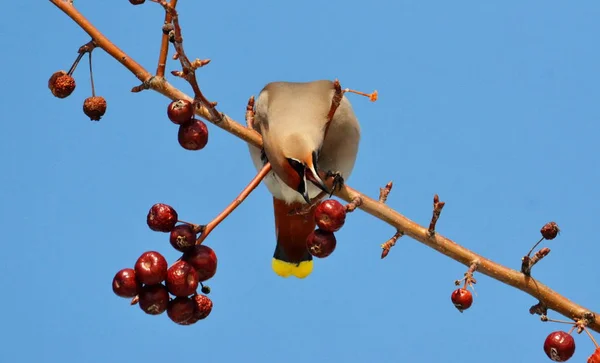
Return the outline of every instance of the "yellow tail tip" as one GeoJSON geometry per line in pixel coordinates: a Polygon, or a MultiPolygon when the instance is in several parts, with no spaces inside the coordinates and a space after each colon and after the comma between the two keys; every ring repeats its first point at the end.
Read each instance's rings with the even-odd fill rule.
{"type": "Polygon", "coordinates": [[[310,275],[313,269],[313,260],[303,261],[298,264],[288,262],[273,258],[272,261],[272,268],[275,273],[280,276],[286,278],[290,276],[294,276],[298,278],[302,279],[310,275]]]}

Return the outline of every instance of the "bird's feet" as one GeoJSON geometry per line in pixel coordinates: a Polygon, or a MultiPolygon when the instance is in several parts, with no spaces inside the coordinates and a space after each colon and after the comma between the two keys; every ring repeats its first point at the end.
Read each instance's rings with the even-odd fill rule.
{"type": "Polygon", "coordinates": [[[327,171],[326,174],[326,180],[328,181],[333,178],[330,197],[332,196],[334,192],[341,190],[341,189],[344,185],[344,179],[340,172],[336,171],[327,171]]]}

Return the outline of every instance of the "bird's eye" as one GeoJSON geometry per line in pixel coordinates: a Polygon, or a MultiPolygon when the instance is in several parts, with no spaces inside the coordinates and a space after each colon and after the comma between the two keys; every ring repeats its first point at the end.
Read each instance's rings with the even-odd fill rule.
{"type": "Polygon", "coordinates": [[[287,159],[287,160],[292,168],[301,176],[304,176],[305,167],[303,163],[296,159],[290,158],[287,159]]]}

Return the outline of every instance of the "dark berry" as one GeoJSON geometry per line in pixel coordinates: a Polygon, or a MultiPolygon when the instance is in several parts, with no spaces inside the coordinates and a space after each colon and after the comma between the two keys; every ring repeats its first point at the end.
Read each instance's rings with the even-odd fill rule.
{"type": "Polygon", "coordinates": [[[170,242],[173,247],[177,250],[183,252],[188,250],[195,245],[196,239],[196,234],[194,231],[193,227],[187,224],[182,224],[174,227],[170,234],[170,242]]]}
{"type": "Polygon", "coordinates": [[[99,121],[106,111],[107,105],[106,101],[103,97],[99,96],[95,96],[93,97],[89,97],[84,100],[83,108],[83,112],[93,121],[99,121]]]}
{"type": "Polygon", "coordinates": [[[178,219],[178,215],[176,211],[170,206],[166,204],[161,203],[157,203],[152,206],[149,211],[147,217],[147,223],[150,228],[155,231],[164,232],[170,232],[174,228],[176,224],[178,219]]]}
{"type": "Polygon", "coordinates": [[[318,227],[323,230],[329,232],[336,232],[344,225],[346,217],[346,208],[336,200],[330,199],[320,203],[315,210],[315,221],[318,227]]]}
{"type": "Polygon", "coordinates": [[[194,295],[193,300],[196,306],[195,313],[195,318],[201,320],[207,317],[211,313],[213,305],[211,299],[204,295],[194,295]]]}
{"type": "Polygon", "coordinates": [[[129,0],[130,3],[134,5],[140,5],[144,3],[146,1],[144,0],[129,0]]]}
{"type": "Polygon", "coordinates": [[[571,358],[575,351],[575,342],[572,336],[566,332],[562,331],[555,331],[548,335],[544,343],[544,351],[549,358],[553,361],[558,362],[562,362],[566,361],[571,358]]]}
{"type": "Polygon", "coordinates": [[[191,249],[183,254],[182,259],[183,260],[191,264],[196,270],[198,274],[198,278],[201,283],[211,278],[215,275],[217,268],[217,257],[214,251],[210,247],[203,245],[196,245],[191,249]]]}
{"type": "Polygon", "coordinates": [[[555,222],[549,222],[542,227],[540,231],[544,239],[551,240],[557,237],[557,236],[560,231],[560,230],[555,222]]]}
{"type": "Polygon", "coordinates": [[[193,266],[185,261],[181,260],[171,266],[168,270],[166,285],[170,293],[175,296],[185,297],[195,293],[199,283],[197,273],[193,266]]]}
{"type": "Polygon", "coordinates": [[[113,291],[117,296],[125,298],[131,298],[137,295],[141,284],[137,281],[135,271],[130,268],[126,268],[121,270],[116,273],[113,279],[112,286],[113,291]]]}
{"type": "Polygon", "coordinates": [[[336,239],[334,233],[322,230],[323,229],[315,229],[307,238],[307,247],[310,254],[316,257],[320,258],[324,258],[328,256],[335,250],[336,244],[336,239]]]}
{"type": "Polygon", "coordinates": [[[180,144],[184,149],[191,150],[198,150],[203,149],[206,145],[208,141],[208,130],[206,125],[202,120],[193,119],[185,123],[180,126],[178,134],[178,140],[180,144]]]}
{"type": "Polygon", "coordinates": [[[135,267],[135,271],[137,279],[140,282],[147,285],[151,285],[158,284],[165,280],[167,276],[167,270],[168,268],[166,259],[159,253],[155,251],[148,251],[141,255],[136,262],[135,267]]]}
{"type": "Polygon", "coordinates": [[[201,288],[201,292],[206,295],[210,293],[211,291],[210,287],[206,285],[203,285],[201,288]]]}
{"type": "Polygon", "coordinates": [[[70,95],[74,90],[76,86],[75,79],[63,71],[58,71],[53,74],[49,80],[48,86],[54,96],[58,98],[64,98],[70,95]]]}
{"type": "Polygon", "coordinates": [[[187,322],[194,316],[195,312],[196,306],[195,302],[191,299],[187,297],[177,297],[169,302],[167,310],[167,313],[170,319],[174,322],[181,325],[188,325],[187,322]]]}
{"type": "Polygon", "coordinates": [[[467,309],[472,305],[473,299],[472,295],[470,291],[464,288],[459,288],[452,292],[451,299],[455,307],[461,312],[467,309]]]}
{"type": "Polygon", "coordinates": [[[177,124],[181,124],[185,123],[189,121],[193,118],[194,114],[194,108],[192,102],[185,100],[178,100],[171,102],[168,106],[167,113],[168,117],[173,123],[177,124]]]}
{"type": "Polygon", "coordinates": [[[146,285],[141,288],[139,295],[139,305],[142,310],[148,314],[153,315],[157,315],[163,313],[167,309],[169,300],[169,295],[167,289],[164,285],[160,284],[154,285],[146,285]]]}

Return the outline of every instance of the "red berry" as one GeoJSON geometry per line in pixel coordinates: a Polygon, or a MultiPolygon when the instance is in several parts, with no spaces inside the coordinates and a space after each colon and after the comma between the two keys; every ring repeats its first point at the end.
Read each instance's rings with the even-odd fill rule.
{"type": "Polygon", "coordinates": [[[328,256],[335,250],[336,244],[336,240],[335,235],[331,232],[325,231],[321,229],[315,229],[307,238],[307,247],[310,254],[316,257],[320,258],[324,258],[328,256]]]}
{"type": "Polygon", "coordinates": [[[314,217],[318,227],[323,230],[329,232],[336,232],[344,225],[346,217],[346,208],[336,200],[330,199],[320,203],[316,208],[314,217]]]}
{"type": "Polygon", "coordinates": [[[166,204],[161,203],[157,203],[152,206],[149,211],[147,217],[147,223],[150,228],[155,231],[162,232],[170,232],[174,228],[176,224],[178,219],[178,215],[176,211],[170,206],[166,204]]]}
{"type": "Polygon", "coordinates": [[[136,262],[135,269],[136,276],[139,282],[148,285],[158,284],[165,280],[167,276],[167,268],[168,268],[166,259],[159,253],[154,251],[148,251],[141,255],[136,262]]]}
{"type": "Polygon", "coordinates": [[[142,310],[148,314],[153,315],[157,315],[163,313],[167,309],[169,300],[169,295],[167,289],[164,285],[160,284],[154,285],[146,285],[141,288],[139,295],[139,305],[142,310]]]}
{"type": "Polygon", "coordinates": [[[84,100],[83,108],[83,112],[93,121],[99,121],[106,112],[107,106],[106,100],[102,97],[98,96],[89,97],[84,100]]]}
{"type": "Polygon", "coordinates": [[[195,245],[192,249],[186,252],[182,257],[183,260],[191,264],[196,270],[198,274],[198,278],[201,283],[211,278],[215,275],[217,268],[217,257],[214,251],[210,247],[203,245],[195,245]]]}
{"type": "Polygon", "coordinates": [[[560,230],[555,222],[549,222],[542,227],[540,231],[544,239],[551,240],[555,238],[559,234],[560,230]]]}
{"type": "Polygon", "coordinates": [[[166,285],[170,293],[175,296],[184,297],[191,295],[195,293],[199,283],[198,278],[198,274],[192,265],[182,260],[180,260],[171,266],[168,270],[166,285]]]}
{"type": "Polygon", "coordinates": [[[194,231],[193,227],[187,224],[177,225],[171,232],[170,235],[170,242],[173,247],[177,250],[183,252],[188,250],[195,245],[196,239],[196,234],[194,231]]]}
{"type": "Polygon", "coordinates": [[[203,149],[206,145],[208,141],[208,130],[206,125],[202,120],[193,119],[185,123],[180,126],[178,134],[178,140],[180,144],[184,149],[191,150],[198,150],[203,149]]]}
{"type": "Polygon", "coordinates": [[[596,349],[592,355],[588,358],[587,363],[600,363],[600,348],[596,348],[596,349]]]}
{"type": "Polygon", "coordinates": [[[48,86],[54,96],[58,98],[64,98],[70,95],[75,89],[76,85],[74,78],[63,71],[58,71],[53,74],[49,80],[48,86]]]}
{"type": "Polygon", "coordinates": [[[131,298],[137,295],[141,284],[137,281],[134,269],[129,268],[125,268],[117,272],[113,279],[112,286],[113,291],[117,296],[125,298],[131,298]]]}
{"type": "Polygon", "coordinates": [[[144,0],[129,0],[130,3],[134,5],[140,5],[144,3],[146,1],[144,0]]]}
{"type": "Polygon", "coordinates": [[[196,306],[195,313],[194,317],[200,320],[204,319],[211,313],[213,305],[211,299],[204,295],[194,295],[193,300],[196,306]]]}
{"type": "Polygon", "coordinates": [[[181,124],[185,123],[189,121],[193,118],[194,114],[194,110],[192,102],[185,100],[178,100],[171,102],[168,106],[167,113],[168,117],[173,123],[177,124],[181,124]]]}
{"type": "Polygon", "coordinates": [[[451,299],[455,307],[461,312],[467,309],[472,305],[473,299],[472,295],[470,291],[464,288],[459,288],[454,291],[451,295],[451,299]]]}
{"type": "Polygon", "coordinates": [[[548,335],[544,343],[544,350],[547,356],[552,360],[558,362],[562,362],[566,361],[571,358],[574,353],[575,349],[575,342],[572,336],[566,332],[562,331],[555,331],[548,335]]]}
{"type": "Polygon", "coordinates": [[[190,325],[186,323],[194,316],[195,312],[196,306],[195,302],[191,299],[187,297],[177,297],[169,302],[167,310],[167,314],[172,321],[178,324],[183,325],[190,325]]]}

